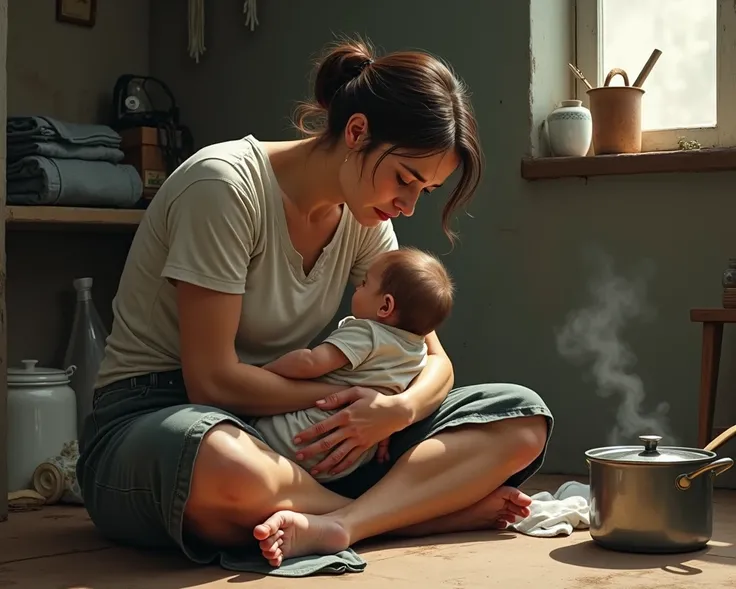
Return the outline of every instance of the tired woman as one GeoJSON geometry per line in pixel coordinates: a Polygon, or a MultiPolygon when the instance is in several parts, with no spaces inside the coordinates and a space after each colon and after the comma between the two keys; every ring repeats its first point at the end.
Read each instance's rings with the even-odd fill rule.
{"type": "Polygon", "coordinates": [[[348,283],[358,284],[375,256],[398,247],[391,218],[412,215],[420,198],[428,199],[458,171],[441,219],[447,235],[452,214],[471,199],[481,176],[483,162],[478,130],[465,87],[444,63],[423,52],[396,52],[377,57],[360,41],[331,46],[317,68],[313,102],[303,105],[297,121],[308,137],[292,141],[261,141],[251,136],[204,147],[172,173],[151,203],[133,241],[113,305],[114,321],[99,375],[92,414],[86,420],[77,470],[86,506],[96,526],[111,539],[146,547],[178,546],[193,562],[210,562],[213,552],[255,541],[273,567],[294,555],[335,553],[364,538],[385,533],[419,535],[502,526],[527,512],[530,499],[516,488],[540,467],[552,427],[551,413],[536,392],[514,384],[482,384],[453,389],[453,366],[435,333],[427,337],[429,362],[405,393],[390,397],[362,387],[344,389],[325,383],[284,379],[260,367],[291,350],[306,347],[333,318],[348,283]],[[315,407],[342,410],[298,436],[303,459],[328,451],[316,471],[344,469],[361,452],[389,437],[389,460],[372,462],[325,488],[296,463],[279,456],[265,444],[249,418],[315,407]]]}

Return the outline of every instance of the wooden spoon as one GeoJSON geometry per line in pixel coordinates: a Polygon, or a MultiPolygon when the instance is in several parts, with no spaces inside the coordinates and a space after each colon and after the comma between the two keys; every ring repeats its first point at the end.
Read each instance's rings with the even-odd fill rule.
{"type": "Polygon", "coordinates": [[[641,87],[646,79],[650,75],[651,71],[663,52],[658,49],[654,49],[648,60],[641,71],[636,79],[633,84],[634,87],[641,87]]]}

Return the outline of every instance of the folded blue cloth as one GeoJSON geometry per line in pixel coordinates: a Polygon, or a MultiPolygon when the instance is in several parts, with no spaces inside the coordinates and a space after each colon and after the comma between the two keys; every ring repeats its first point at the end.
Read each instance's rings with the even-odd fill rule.
{"type": "Polygon", "coordinates": [[[122,140],[121,136],[109,126],[104,125],[63,122],[47,116],[9,116],[7,120],[7,141],[9,145],[14,143],[38,141],[51,142],[62,142],[77,145],[119,147],[122,140]]]}
{"type": "Polygon", "coordinates": [[[315,575],[338,575],[363,572],[367,564],[352,548],[332,555],[311,555],[287,559],[277,568],[271,567],[260,553],[256,554],[249,551],[242,553],[229,553],[221,554],[219,563],[222,568],[233,571],[284,577],[303,577],[315,575]]]}
{"type": "Polygon", "coordinates": [[[124,152],[119,148],[100,145],[78,145],[60,142],[35,141],[12,143],[7,146],[7,159],[9,163],[31,155],[37,155],[54,158],[77,159],[95,161],[107,161],[113,163],[120,163],[124,158],[124,152]]]}
{"type": "Polygon", "coordinates": [[[43,205],[132,208],[141,198],[143,189],[141,179],[134,166],[115,164],[103,161],[89,161],[73,159],[56,159],[39,156],[29,156],[7,165],[7,203],[11,205],[43,205]]]}

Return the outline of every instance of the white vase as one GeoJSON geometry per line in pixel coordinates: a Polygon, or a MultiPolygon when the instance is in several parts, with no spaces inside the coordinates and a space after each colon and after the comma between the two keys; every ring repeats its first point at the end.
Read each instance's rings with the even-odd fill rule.
{"type": "Polygon", "coordinates": [[[558,107],[548,115],[547,120],[549,143],[553,156],[584,156],[588,153],[592,139],[592,119],[590,111],[582,105],[582,100],[563,100],[558,107]]]}

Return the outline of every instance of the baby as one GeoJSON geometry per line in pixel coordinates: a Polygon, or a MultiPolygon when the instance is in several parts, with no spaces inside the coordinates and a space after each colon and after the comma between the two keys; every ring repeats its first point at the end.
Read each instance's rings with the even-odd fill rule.
{"type": "MultiPolygon", "coordinates": [[[[315,349],[300,349],[291,352],[262,367],[287,378],[314,379],[334,384],[368,387],[387,395],[399,394],[405,390],[426,364],[427,354],[425,336],[436,329],[449,315],[453,301],[453,287],[450,277],[440,261],[432,255],[413,248],[403,248],[380,255],[369,268],[361,285],[357,287],[351,303],[351,315],[341,320],[337,328],[315,349]]],[[[275,451],[293,460],[298,450],[292,440],[300,432],[336,412],[315,408],[255,419],[252,424],[275,451]]],[[[338,474],[320,473],[314,477],[321,482],[332,481],[345,476],[372,459],[376,455],[377,445],[360,455],[354,464],[338,474]]],[[[299,463],[308,471],[323,459],[323,455],[299,463]]]]}

